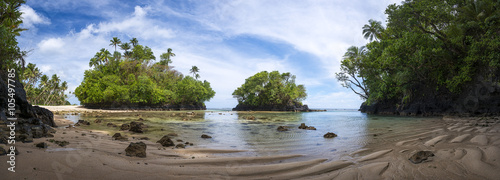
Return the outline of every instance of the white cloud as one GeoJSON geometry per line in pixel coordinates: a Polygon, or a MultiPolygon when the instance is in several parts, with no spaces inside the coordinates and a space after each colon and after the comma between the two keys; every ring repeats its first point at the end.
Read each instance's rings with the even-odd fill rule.
{"type": "Polygon", "coordinates": [[[29,6],[25,5],[21,5],[20,9],[19,7],[20,12],[22,12],[21,18],[23,19],[23,23],[22,26],[26,28],[33,28],[35,24],[50,24],[50,20],[42,15],[35,12],[36,11],[29,6]]]}
{"type": "Polygon", "coordinates": [[[64,52],[63,47],[65,46],[65,42],[60,38],[51,38],[43,40],[38,44],[38,47],[41,53],[57,53],[59,54],[64,52]]]}

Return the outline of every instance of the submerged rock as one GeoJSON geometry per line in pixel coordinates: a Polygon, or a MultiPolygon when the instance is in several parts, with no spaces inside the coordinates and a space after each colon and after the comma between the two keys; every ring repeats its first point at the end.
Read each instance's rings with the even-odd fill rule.
{"type": "Polygon", "coordinates": [[[276,129],[279,131],[288,131],[288,129],[287,128],[283,126],[280,126],[276,129]]]}
{"type": "Polygon", "coordinates": [[[325,138],[333,138],[338,136],[334,133],[330,132],[329,132],[325,134],[324,137],[325,138]]]}
{"type": "Polygon", "coordinates": [[[101,123],[103,121],[101,119],[97,119],[93,122],[96,123],[101,123]]]}
{"type": "Polygon", "coordinates": [[[202,137],[200,138],[205,138],[203,139],[209,138],[213,138],[211,136],[204,134],[200,136],[202,137]]]}
{"type": "Polygon", "coordinates": [[[116,127],[118,126],[112,123],[107,123],[107,126],[110,127],[116,127]]]}
{"type": "Polygon", "coordinates": [[[138,142],[134,143],[133,142],[129,144],[129,145],[125,150],[127,156],[131,156],[144,157],[142,158],[146,157],[146,148],[147,148],[146,144],[142,142],[138,142]]]}
{"type": "Polygon", "coordinates": [[[256,120],[256,117],[252,115],[245,118],[248,120],[256,120]]]}
{"type": "Polygon", "coordinates": [[[430,157],[434,156],[434,154],[430,151],[420,151],[412,155],[409,159],[412,163],[417,164],[421,163],[426,160],[430,157]]]}
{"type": "Polygon", "coordinates": [[[175,145],[173,141],[166,135],[164,136],[159,140],[155,143],[159,143],[163,146],[166,147],[173,146],[175,145]]]}
{"type": "Polygon", "coordinates": [[[181,143],[178,144],[174,147],[179,148],[185,148],[185,145],[181,143]]]}

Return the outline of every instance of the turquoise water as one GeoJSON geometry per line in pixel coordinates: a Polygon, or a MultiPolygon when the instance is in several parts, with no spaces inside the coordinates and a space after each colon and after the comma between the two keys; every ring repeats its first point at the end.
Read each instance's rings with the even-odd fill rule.
{"type": "MultiPolygon", "coordinates": [[[[417,133],[426,126],[425,122],[437,120],[436,118],[420,118],[381,116],[367,115],[354,110],[331,110],[324,112],[236,112],[219,110],[195,111],[198,115],[191,117],[185,122],[183,117],[177,116],[186,112],[165,111],[118,113],[103,115],[100,119],[116,122],[127,122],[137,119],[137,114],[146,119],[145,123],[150,127],[148,133],[155,137],[159,138],[163,135],[173,132],[179,135],[176,139],[181,139],[196,144],[192,148],[236,149],[249,151],[241,153],[228,154],[224,156],[256,156],[294,154],[302,154],[309,158],[319,158],[338,159],[347,158],[345,155],[374,143],[380,143],[390,141],[396,141],[407,136],[417,133]],[[309,130],[297,129],[302,122],[309,126],[313,126],[318,130],[309,130]],[[326,132],[333,132],[339,136],[329,139],[322,137],[326,132]],[[290,130],[282,132],[277,131],[277,126],[286,126],[290,130]],[[212,135],[212,139],[200,139],[201,134],[212,135]],[[254,116],[257,120],[246,120],[247,116],[254,116]]],[[[66,116],[67,119],[85,119],[91,121],[96,118],[92,116],[66,116]]]]}

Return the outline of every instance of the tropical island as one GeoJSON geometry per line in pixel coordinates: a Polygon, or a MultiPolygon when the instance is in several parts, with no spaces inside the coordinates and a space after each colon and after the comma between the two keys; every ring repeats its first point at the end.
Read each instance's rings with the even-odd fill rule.
{"type": "Polygon", "coordinates": [[[185,76],[181,73],[173,69],[171,57],[176,56],[169,47],[166,53],[160,54],[160,61],[155,63],[153,62],[156,58],[150,48],[139,44],[137,38],[132,38],[129,43],[123,43],[115,36],[111,41],[110,46],[114,46],[115,50],[113,54],[104,48],[97,52],[94,57],[90,59],[89,65],[92,69],[85,71],[85,76],[80,86],[75,89],[75,95],[85,107],[90,108],[113,109],[149,109],[168,110],[172,109],[177,110],[202,110],[206,109],[204,102],[212,98],[215,94],[208,81],[200,81],[199,69],[194,65],[191,70],[192,76],[185,76]],[[123,54],[116,50],[117,45],[123,50],[123,54]]]}

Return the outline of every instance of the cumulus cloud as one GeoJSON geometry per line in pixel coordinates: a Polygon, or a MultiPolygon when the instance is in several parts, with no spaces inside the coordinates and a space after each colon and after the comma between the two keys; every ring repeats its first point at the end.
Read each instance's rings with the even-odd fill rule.
{"type": "Polygon", "coordinates": [[[19,7],[20,12],[22,12],[21,18],[23,19],[23,24],[21,25],[25,28],[33,28],[35,24],[50,24],[50,20],[46,17],[40,14],[36,13],[34,9],[33,9],[29,6],[25,5],[21,5],[20,9],[19,7]]]}

